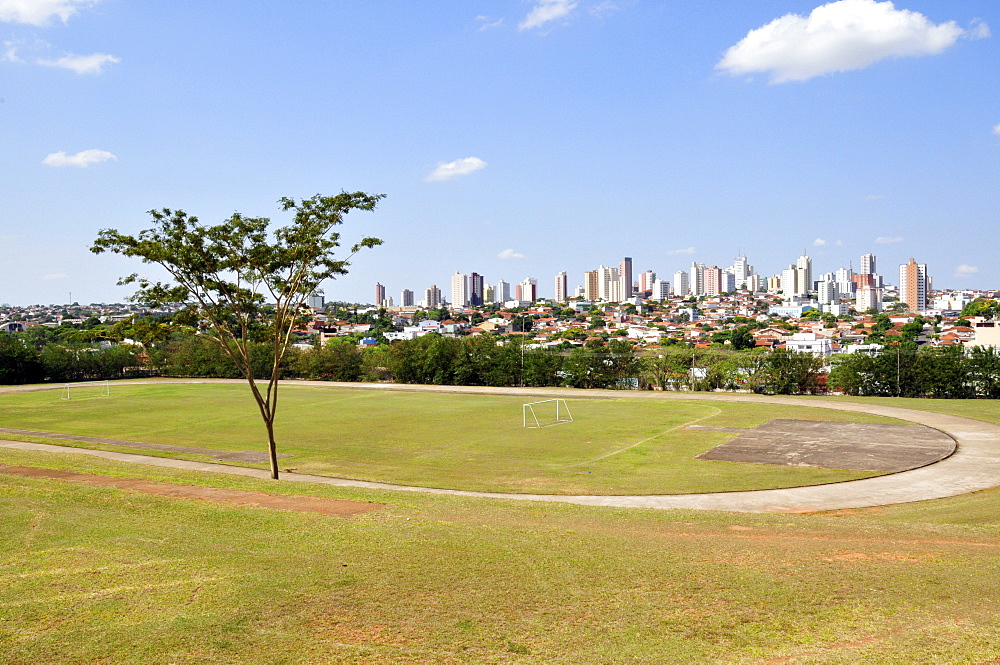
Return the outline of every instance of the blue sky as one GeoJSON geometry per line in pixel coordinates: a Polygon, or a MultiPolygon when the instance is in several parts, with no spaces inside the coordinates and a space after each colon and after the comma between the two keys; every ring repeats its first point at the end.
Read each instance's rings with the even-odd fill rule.
{"type": "Polygon", "coordinates": [[[180,208],[212,224],[237,211],[281,221],[277,198],[360,190],[387,195],[377,212],[351,214],[342,228],[345,240],[376,234],[386,243],[354,259],[351,274],[327,285],[327,299],[371,302],[377,280],[393,295],[437,284],[445,293],[453,271],[480,272],[490,282],[538,278],[541,296],[551,296],[553,274],[566,269],[573,287],[587,270],[632,256],[636,273],[650,268],[666,279],[695,261],[726,267],[742,251],[761,275],[777,273],[807,249],[817,274],[858,262],[860,254],[874,252],[889,283],[909,256],[927,264],[938,288],[1000,288],[1000,80],[1000,3],[993,1],[870,0],[808,1],[470,0],[463,2],[198,2],[142,3],[125,0],[0,0],[0,303],[23,304],[122,301],[129,291],[115,285],[118,276],[151,268],[87,250],[102,227],[133,233],[149,225],[149,208],[180,208]]]}

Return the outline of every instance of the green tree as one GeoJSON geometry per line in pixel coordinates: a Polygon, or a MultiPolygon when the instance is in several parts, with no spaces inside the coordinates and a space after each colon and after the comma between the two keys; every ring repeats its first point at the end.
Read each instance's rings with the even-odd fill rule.
{"type": "Polygon", "coordinates": [[[168,209],[150,211],[154,225],[132,237],[112,229],[101,230],[91,249],[95,253],[111,252],[161,266],[170,274],[176,284],[153,282],[134,273],[118,283],[139,285],[133,300],[150,305],[186,302],[215,342],[232,359],[242,376],[247,380],[267,431],[272,479],[278,478],[274,423],[278,407],[278,380],[294,327],[301,320],[306,298],[319,291],[323,280],[348,273],[349,259],[360,250],[382,244],[380,239],[368,237],[353,245],[348,258],[336,259],[336,250],[340,245],[340,234],[334,230],[351,210],[373,210],[382,195],[343,192],[335,196],[317,196],[299,201],[285,197],[279,199],[283,212],[293,211],[293,220],[289,225],[270,231],[270,219],[234,213],[228,220],[213,226],[202,225],[194,215],[168,209]],[[271,346],[271,370],[262,390],[255,379],[250,347],[259,340],[271,346]]]}

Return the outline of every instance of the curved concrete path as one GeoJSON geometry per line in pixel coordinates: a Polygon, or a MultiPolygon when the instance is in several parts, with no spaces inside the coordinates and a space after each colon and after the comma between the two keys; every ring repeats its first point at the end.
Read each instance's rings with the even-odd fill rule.
{"type": "MultiPolygon", "coordinates": [[[[953,455],[932,465],[891,475],[833,484],[782,489],[700,494],[629,496],[582,496],[491,493],[416,487],[350,480],[296,473],[282,473],[282,480],[383,490],[422,492],[462,496],[570,503],[583,505],[667,509],[700,509],[745,512],[806,512],[879,506],[948,497],[1000,486],[1000,426],[967,418],[889,406],[843,402],[812,401],[756,395],[617,391],[531,388],[500,388],[288,381],[286,385],[307,385],[316,387],[406,391],[419,391],[577,398],[614,398],[743,402],[812,407],[885,416],[928,426],[944,432],[957,440],[957,450],[953,455]]],[[[190,470],[269,478],[268,471],[224,465],[12,441],[0,441],[0,447],[95,456],[115,460],[190,470]]],[[[0,390],[0,393],[46,388],[26,386],[0,390]]],[[[184,381],[198,384],[210,381],[184,381]]]]}

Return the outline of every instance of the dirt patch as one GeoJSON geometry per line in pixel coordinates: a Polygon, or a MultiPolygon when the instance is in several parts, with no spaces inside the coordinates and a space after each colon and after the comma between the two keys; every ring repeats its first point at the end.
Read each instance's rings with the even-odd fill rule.
{"type": "Polygon", "coordinates": [[[954,452],[956,445],[953,439],[940,431],[921,425],[907,425],[774,419],[700,455],[697,459],[885,472],[892,473],[922,467],[945,458],[954,452]]]}
{"type": "MultiPolygon", "coordinates": [[[[267,453],[251,451],[240,451],[236,452],[222,451],[206,448],[120,440],[107,438],[70,435],[6,428],[0,428],[0,433],[51,439],[103,444],[143,450],[152,450],[205,455],[214,459],[225,461],[266,464],[270,461],[267,453]]],[[[286,458],[291,456],[286,454],[277,454],[277,458],[286,458]]]]}
{"type": "Polygon", "coordinates": [[[79,473],[69,471],[28,467],[0,465],[0,473],[25,477],[63,480],[177,498],[191,498],[242,506],[249,506],[344,517],[367,512],[380,508],[382,504],[304,496],[275,495],[264,492],[162,483],[139,479],[121,478],[79,473]]]}

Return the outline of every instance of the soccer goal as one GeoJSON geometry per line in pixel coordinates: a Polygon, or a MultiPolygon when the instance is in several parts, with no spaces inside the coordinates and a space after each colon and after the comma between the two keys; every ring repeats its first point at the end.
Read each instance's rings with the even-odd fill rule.
{"type": "Polygon", "coordinates": [[[566,422],[573,422],[573,418],[565,399],[557,398],[522,404],[523,422],[523,428],[542,428],[566,422]]]}
{"type": "Polygon", "coordinates": [[[65,384],[62,400],[93,398],[98,397],[110,397],[110,382],[106,380],[100,381],[69,383],[65,384]]]}

